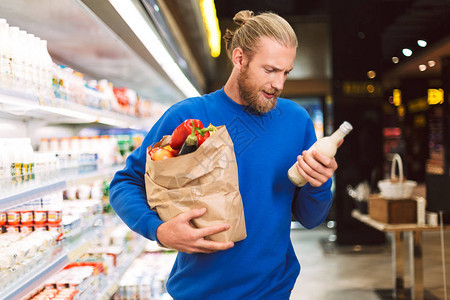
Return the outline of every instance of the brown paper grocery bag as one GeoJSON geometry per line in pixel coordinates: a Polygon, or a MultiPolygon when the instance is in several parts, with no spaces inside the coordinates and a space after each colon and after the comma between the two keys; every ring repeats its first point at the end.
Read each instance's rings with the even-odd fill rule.
{"type": "MultiPolygon", "coordinates": [[[[218,131],[209,137],[195,152],[180,156],[158,161],[153,161],[148,153],[151,147],[147,148],[147,155],[145,179],[147,198],[151,209],[157,212],[162,221],[166,221],[185,211],[206,207],[207,211],[204,216],[192,220],[193,225],[199,228],[226,223],[231,226],[229,230],[206,237],[206,239],[223,242],[228,241],[236,242],[246,238],[245,220],[241,196],[239,191],[238,172],[233,143],[225,126],[219,126],[218,131]]],[[[164,146],[170,143],[170,136],[165,136],[156,146],[164,146]]]]}

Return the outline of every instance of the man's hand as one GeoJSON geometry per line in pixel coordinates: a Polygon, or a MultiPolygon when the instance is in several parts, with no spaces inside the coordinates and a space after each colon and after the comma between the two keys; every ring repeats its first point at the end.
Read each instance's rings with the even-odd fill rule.
{"type": "Polygon", "coordinates": [[[316,187],[320,186],[333,176],[334,173],[338,166],[335,158],[330,158],[326,156],[321,154],[315,150],[310,153],[305,151],[297,157],[298,164],[297,165],[297,169],[302,177],[306,179],[312,186],[316,187]]]}
{"type": "Polygon", "coordinates": [[[196,228],[191,225],[190,221],[203,215],[206,213],[206,208],[201,209],[195,209],[181,214],[160,225],[157,230],[157,237],[160,243],[169,248],[177,250],[181,252],[190,253],[210,253],[228,249],[234,246],[234,242],[218,242],[207,240],[204,238],[213,234],[228,230],[231,227],[227,224],[218,225],[202,228],[196,228]]]}

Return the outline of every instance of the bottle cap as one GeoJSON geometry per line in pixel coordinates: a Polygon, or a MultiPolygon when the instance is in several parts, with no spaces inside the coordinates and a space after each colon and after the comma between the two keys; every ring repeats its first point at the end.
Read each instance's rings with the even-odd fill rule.
{"type": "Polygon", "coordinates": [[[352,126],[349,122],[345,121],[340,125],[340,129],[343,133],[347,134],[351,132],[349,131],[352,131],[353,127],[352,126]]]}

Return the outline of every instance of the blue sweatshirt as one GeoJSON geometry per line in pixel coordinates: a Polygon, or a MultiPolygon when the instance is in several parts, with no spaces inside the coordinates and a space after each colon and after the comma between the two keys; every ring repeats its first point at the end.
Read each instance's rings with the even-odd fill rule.
{"type": "Polygon", "coordinates": [[[207,95],[184,100],[172,106],[156,123],[145,138],[141,147],[135,150],[128,158],[124,169],[116,173],[110,187],[110,202],[114,210],[131,229],[151,240],[156,240],[156,230],[162,222],[154,211],[150,210],[146,198],[144,177],[147,147],[159,141],[163,135],[170,135],[175,128],[186,119],[191,118],[200,119],[204,125],[226,125],[234,144],[239,176],[239,187],[243,202],[247,234],[247,238],[235,244],[234,248],[209,254],[193,254],[179,253],[167,283],[167,288],[173,299],[288,299],[300,270],[300,266],[294,252],[290,237],[291,213],[305,227],[309,229],[321,224],[327,215],[331,204],[331,179],[320,187],[313,187],[308,184],[301,188],[293,200],[295,187],[288,179],[287,172],[303,149],[307,149],[315,142],[316,138],[312,122],[307,112],[293,101],[279,98],[276,108],[265,114],[260,115],[249,112],[246,106],[239,105],[227,96],[222,89],[207,95]]]}

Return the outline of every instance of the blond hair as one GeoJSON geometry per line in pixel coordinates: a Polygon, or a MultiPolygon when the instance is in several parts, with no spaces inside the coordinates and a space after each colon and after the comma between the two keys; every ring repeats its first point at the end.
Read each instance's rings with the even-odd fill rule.
{"type": "Polygon", "coordinates": [[[285,19],[274,13],[267,12],[254,16],[254,11],[244,10],[237,13],[233,19],[234,22],[240,26],[240,27],[233,32],[228,29],[223,37],[228,57],[231,59],[234,49],[239,47],[250,57],[255,53],[258,42],[263,37],[267,37],[286,47],[297,47],[298,45],[296,34],[290,25],[285,19]]]}

